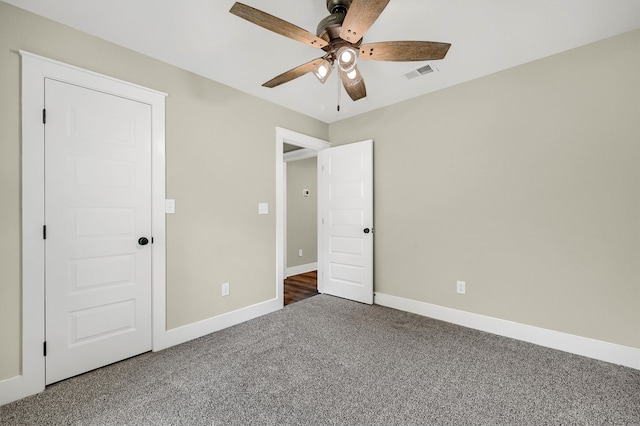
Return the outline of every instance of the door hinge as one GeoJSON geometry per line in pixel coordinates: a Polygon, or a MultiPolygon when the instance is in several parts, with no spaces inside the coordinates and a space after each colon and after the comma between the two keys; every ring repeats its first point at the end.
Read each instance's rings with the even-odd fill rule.
{"type": "Polygon", "coordinates": [[[46,225],[43,225],[43,239],[46,239],[47,235],[46,225]]]}
{"type": "Polygon", "coordinates": [[[46,124],[46,109],[43,109],[42,112],[42,116],[43,124],[46,124]]]}
{"type": "Polygon", "coordinates": [[[43,356],[47,357],[47,343],[45,340],[43,343],[43,356]]]}

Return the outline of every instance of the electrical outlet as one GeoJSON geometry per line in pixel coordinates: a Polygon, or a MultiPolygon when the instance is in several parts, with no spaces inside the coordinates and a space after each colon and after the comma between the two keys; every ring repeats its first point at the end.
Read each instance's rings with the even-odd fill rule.
{"type": "Polygon", "coordinates": [[[301,249],[299,249],[298,254],[299,257],[302,257],[303,255],[303,250],[301,249]]]}
{"type": "Polygon", "coordinates": [[[230,292],[230,285],[228,282],[222,284],[221,292],[222,296],[229,296],[230,292]]]}
{"type": "Polygon", "coordinates": [[[466,283],[463,281],[457,281],[456,285],[456,289],[458,294],[465,294],[466,292],[466,283]]]}

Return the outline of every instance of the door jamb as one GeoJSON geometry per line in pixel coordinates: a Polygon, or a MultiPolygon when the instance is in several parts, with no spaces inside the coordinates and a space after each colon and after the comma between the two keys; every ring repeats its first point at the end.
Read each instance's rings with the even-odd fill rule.
{"type": "Polygon", "coordinates": [[[282,128],[276,126],[276,297],[279,301],[280,306],[284,307],[284,280],[286,257],[285,228],[286,210],[285,185],[286,179],[285,173],[286,167],[285,165],[286,161],[305,158],[309,158],[318,154],[316,152],[330,147],[330,143],[321,139],[313,137],[282,128]],[[305,148],[302,152],[295,151],[285,157],[283,153],[283,147],[284,143],[305,148]]]}
{"type": "Polygon", "coordinates": [[[10,381],[7,401],[2,398],[1,403],[19,399],[43,391],[45,386],[45,362],[43,354],[43,344],[45,336],[44,257],[44,242],[42,233],[44,222],[44,137],[43,124],[44,80],[48,78],[120,96],[150,105],[152,117],[151,159],[152,163],[152,209],[151,214],[153,242],[152,251],[152,349],[158,350],[166,339],[165,284],[165,136],[165,98],[167,94],[86,70],[24,51],[20,51],[22,62],[22,223],[22,297],[21,374],[10,381]]]}

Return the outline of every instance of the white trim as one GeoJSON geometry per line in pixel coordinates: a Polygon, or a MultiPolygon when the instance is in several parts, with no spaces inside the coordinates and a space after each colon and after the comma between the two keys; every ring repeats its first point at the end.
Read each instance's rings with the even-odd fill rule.
{"type": "Polygon", "coordinates": [[[0,381],[0,406],[37,393],[43,390],[45,386],[42,386],[42,389],[34,387],[34,384],[30,377],[23,374],[0,381]]]}
{"type": "Polygon", "coordinates": [[[43,354],[43,342],[45,337],[44,300],[44,243],[42,237],[42,228],[44,221],[44,134],[42,123],[42,112],[44,104],[44,81],[48,78],[120,96],[151,105],[152,120],[152,229],[154,241],[152,248],[152,285],[153,349],[158,350],[166,338],[165,321],[165,207],[165,98],[166,94],[27,52],[20,51],[22,62],[22,231],[22,368],[21,375],[0,382],[0,405],[43,391],[45,384],[45,364],[43,354]]]}
{"type": "Polygon", "coordinates": [[[154,350],[159,350],[190,341],[224,329],[282,309],[281,300],[277,298],[230,312],[173,329],[167,331],[160,347],[154,347],[154,350]]]}
{"type": "MultiPolygon", "coordinates": [[[[286,154],[283,154],[282,173],[282,185],[283,189],[282,194],[282,217],[283,224],[282,235],[282,245],[281,252],[283,253],[282,264],[284,275],[283,279],[288,277],[287,271],[288,267],[287,263],[288,259],[287,252],[288,254],[288,208],[287,210],[288,202],[288,196],[287,192],[288,184],[288,164],[285,158],[286,154]]],[[[280,292],[277,288],[277,295],[280,295],[280,292]]],[[[282,291],[283,297],[284,295],[284,288],[283,286],[282,291]]],[[[283,299],[283,307],[284,305],[284,298],[283,299]]],[[[275,232],[279,235],[278,231],[275,232]]]]}
{"type": "Polygon", "coordinates": [[[285,162],[283,154],[283,147],[284,143],[298,146],[318,151],[330,147],[330,143],[326,141],[313,137],[282,128],[276,126],[276,156],[275,160],[276,176],[276,286],[276,299],[282,309],[284,305],[284,289],[283,285],[284,275],[286,269],[285,234],[285,215],[286,209],[285,186],[285,162]]]}
{"type": "Polygon", "coordinates": [[[314,263],[310,263],[296,266],[288,267],[287,266],[286,273],[286,277],[288,277],[309,272],[317,270],[318,264],[317,262],[312,262],[314,263]]]}
{"type": "Polygon", "coordinates": [[[305,149],[300,149],[293,151],[288,152],[283,154],[283,158],[285,162],[296,161],[311,158],[317,157],[318,150],[307,148],[303,148],[305,149]]]}
{"type": "MultiPolygon", "coordinates": [[[[329,148],[331,144],[327,141],[283,128],[276,127],[276,141],[282,143],[298,146],[304,148],[308,148],[317,151],[329,148]]],[[[282,156],[280,156],[278,161],[282,161],[282,156]]]]}
{"type": "Polygon", "coordinates": [[[130,99],[136,99],[145,102],[149,95],[158,95],[164,98],[168,96],[168,94],[160,91],[108,76],[49,58],[42,56],[23,50],[18,50],[22,58],[30,57],[36,60],[43,61],[53,66],[49,69],[53,71],[56,67],[65,69],[74,73],[79,76],[80,75],[85,76],[81,79],[84,81],[91,81],[95,79],[100,80],[105,79],[114,84],[127,86],[133,91],[130,93],[138,93],[139,99],[137,96],[130,99]]]}
{"type": "Polygon", "coordinates": [[[640,349],[616,344],[542,328],[486,316],[386,294],[380,293],[375,293],[375,304],[408,312],[499,335],[567,352],[640,370],[640,349]]]}

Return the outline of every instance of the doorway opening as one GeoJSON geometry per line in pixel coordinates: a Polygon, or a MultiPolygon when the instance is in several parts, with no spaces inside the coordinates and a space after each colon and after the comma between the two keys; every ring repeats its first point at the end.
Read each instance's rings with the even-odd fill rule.
{"type": "MultiPolygon", "coordinates": [[[[317,281],[317,266],[317,256],[302,265],[298,265],[301,269],[294,267],[289,267],[287,257],[287,163],[300,160],[312,159],[317,157],[317,153],[321,150],[330,147],[329,142],[281,128],[276,128],[276,177],[276,235],[277,289],[276,297],[282,301],[282,306],[312,295],[318,294],[318,290],[321,290],[321,283],[317,281]],[[285,285],[289,291],[285,292],[285,285]]],[[[314,219],[316,223],[314,235],[317,239],[318,228],[317,223],[317,208],[316,215],[314,219]]],[[[293,247],[293,251],[298,251],[299,247],[293,247]]],[[[317,185],[317,170],[315,181],[317,185]]],[[[313,247],[317,252],[317,245],[313,247]]]]}
{"type": "Polygon", "coordinates": [[[317,246],[318,230],[317,226],[318,210],[317,160],[316,156],[301,159],[297,158],[289,159],[295,152],[305,148],[284,143],[285,175],[285,197],[286,201],[285,244],[286,248],[285,255],[284,306],[319,294],[317,290],[317,246]]]}

